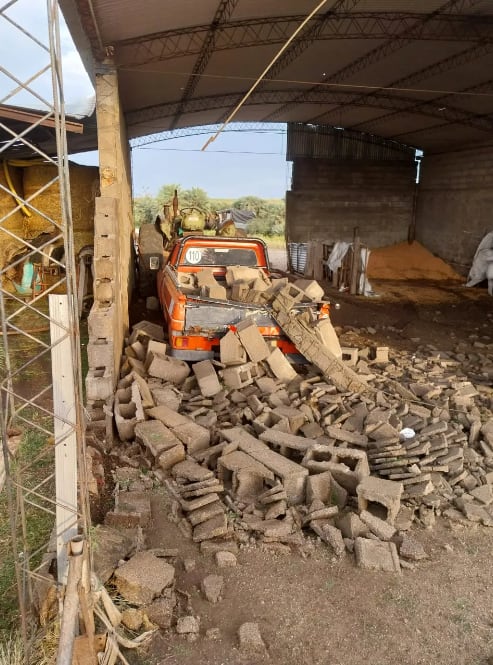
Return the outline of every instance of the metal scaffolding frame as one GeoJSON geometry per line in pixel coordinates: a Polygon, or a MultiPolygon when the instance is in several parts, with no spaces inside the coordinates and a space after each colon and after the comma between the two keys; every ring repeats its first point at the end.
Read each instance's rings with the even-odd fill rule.
{"type": "Polygon", "coordinates": [[[33,604],[37,583],[46,584],[57,589],[60,603],[66,573],[65,566],[66,543],[77,533],[87,534],[89,517],[86,487],[80,346],[76,297],[76,271],[71,216],[71,206],[59,24],[58,0],[45,0],[44,25],[37,24],[33,30],[20,0],[4,1],[0,3],[0,24],[18,32],[19,41],[27,40],[36,53],[28,62],[19,58],[0,69],[11,89],[0,98],[0,105],[15,103],[17,94],[30,95],[34,109],[42,109],[26,119],[22,129],[16,131],[6,122],[0,121],[0,126],[11,138],[0,144],[0,161],[7,162],[12,146],[22,144],[30,150],[32,157],[56,168],[56,176],[29,195],[0,184],[1,190],[15,199],[11,210],[0,214],[0,246],[11,244],[16,250],[0,268],[0,286],[1,348],[4,365],[0,370],[0,420],[5,478],[3,497],[7,502],[18,605],[26,663],[36,627],[33,604]],[[56,230],[45,240],[16,227],[12,220],[19,212],[40,217],[56,230]],[[55,127],[56,155],[47,154],[34,142],[33,131],[44,122],[55,127]],[[59,188],[61,220],[38,208],[37,197],[51,186],[59,188]],[[25,274],[26,265],[34,269],[29,290],[16,287],[16,275],[25,274]],[[54,259],[48,248],[56,242],[64,245],[64,259],[54,259]],[[48,558],[56,541],[56,557],[48,558]],[[27,78],[23,72],[27,63],[31,71],[27,78]],[[13,448],[15,439],[20,440],[18,451],[13,448]],[[16,9],[23,18],[15,18],[16,9]]]}

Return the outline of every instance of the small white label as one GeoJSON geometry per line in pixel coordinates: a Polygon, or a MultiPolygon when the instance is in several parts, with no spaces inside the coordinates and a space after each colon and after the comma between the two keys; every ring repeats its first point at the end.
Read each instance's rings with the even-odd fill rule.
{"type": "Polygon", "coordinates": [[[200,249],[195,248],[191,248],[189,249],[188,249],[185,256],[187,263],[192,264],[196,264],[200,263],[202,257],[202,253],[200,249]]]}

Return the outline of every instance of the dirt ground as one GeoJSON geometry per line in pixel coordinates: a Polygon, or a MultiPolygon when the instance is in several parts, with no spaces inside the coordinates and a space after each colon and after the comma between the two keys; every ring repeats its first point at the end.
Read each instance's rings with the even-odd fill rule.
{"type": "Polygon", "coordinates": [[[177,588],[189,594],[194,614],[201,617],[199,640],[192,643],[172,632],[158,634],[147,649],[143,662],[166,665],[255,665],[265,662],[287,665],[422,665],[486,665],[493,654],[493,579],[491,573],[491,553],[493,533],[477,528],[460,527],[453,531],[440,524],[431,531],[415,530],[414,534],[423,544],[430,558],[413,570],[405,570],[401,576],[364,571],[355,567],[351,560],[336,561],[326,546],[310,541],[313,547],[306,552],[280,553],[249,545],[238,554],[238,567],[218,570],[212,556],[205,556],[166,519],[167,499],[162,494],[153,501],[154,515],[161,515],[149,531],[147,545],[151,547],[178,547],[181,558],[195,558],[197,566],[194,571],[186,573],[179,561],[177,565],[177,588]],[[269,657],[241,653],[238,648],[237,632],[240,625],[249,621],[257,622],[268,648],[269,657]],[[222,599],[215,606],[204,599],[200,591],[200,579],[211,573],[224,575],[225,585],[222,599]],[[215,641],[203,636],[208,628],[219,628],[221,636],[215,641]]]}
{"type": "MultiPolygon", "coordinates": [[[[307,546],[290,553],[262,549],[252,544],[239,551],[237,568],[217,570],[213,557],[204,555],[167,519],[168,501],[164,491],[153,499],[153,523],[147,534],[147,547],[178,547],[177,588],[189,594],[193,613],[201,618],[199,639],[192,643],[172,632],[156,634],[140,662],[155,665],[255,665],[266,662],[278,665],[485,665],[493,664],[493,576],[491,572],[493,529],[477,526],[449,526],[439,519],[434,529],[413,528],[412,535],[423,544],[430,558],[401,574],[373,573],[356,568],[351,559],[335,560],[327,547],[310,538],[307,546]],[[242,653],[238,650],[237,630],[246,621],[257,622],[268,648],[268,656],[242,653]],[[222,600],[213,606],[201,596],[200,581],[209,573],[222,574],[226,583],[222,600]],[[185,573],[182,559],[195,558],[196,570],[185,573]],[[206,639],[205,630],[219,627],[220,639],[206,639]]],[[[373,285],[380,298],[354,298],[345,293],[327,292],[330,298],[341,303],[341,308],[332,312],[333,323],[340,328],[343,342],[372,343],[392,348],[411,350],[427,344],[444,351],[453,349],[459,341],[479,345],[493,341],[493,300],[484,289],[466,289],[458,283],[381,282],[373,285]]]]}

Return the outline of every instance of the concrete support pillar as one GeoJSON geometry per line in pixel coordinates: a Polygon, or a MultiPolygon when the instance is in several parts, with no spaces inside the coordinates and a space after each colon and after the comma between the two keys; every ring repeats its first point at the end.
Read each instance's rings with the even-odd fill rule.
{"type": "Polygon", "coordinates": [[[106,400],[111,396],[117,377],[124,338],[128,331],[129,320],[128,313],[130,295],[133,287],[133,263],[132,240],[133,224],[131,186],[131,163],[125,122],[119,97],[117,73],[114,64],[110,61],[100,64],[96,74],[96,105],[101,195],[96,201],[94,257],[95,277],[94,293],[95,301],[89,317],[89,342],[88,347],[89,369],[86,385],[88,403],[106,400]]]}

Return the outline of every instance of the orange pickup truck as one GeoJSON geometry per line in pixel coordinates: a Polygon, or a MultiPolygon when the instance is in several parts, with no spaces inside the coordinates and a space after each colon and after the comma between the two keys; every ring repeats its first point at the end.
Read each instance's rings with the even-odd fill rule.
{"type": "MultiPolygon", "coordinates": [[[[302,360],[294,345],[283,334],[271,315],[271,307],[225,298],[206,297],[197,285],[197,277],[201,271],[212,272],[216,282],[225,286],[228,268],[240,266],[260,270],[259,274],[269,278],[277,277],[270,271],[266,246],[262,240],[254,238],[229,238],[197,235],[182,238],[175,243],[166,262],[158,272],[157,281],[158,294],[168,330],[170,350],[171,355],[187,361],[195,361],[217,357],[221,337],[245,318],[253,316],[263,336],[281,349],[287,355],[302,360]]],[[[319,318],[328,317],[329,303],[325,301],[318,303],[299,303],[297,309],[311,308],[319,318]]]]}

